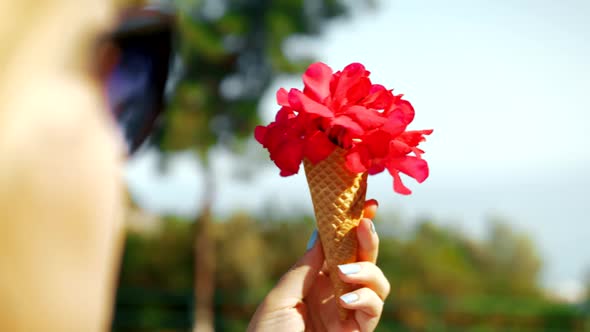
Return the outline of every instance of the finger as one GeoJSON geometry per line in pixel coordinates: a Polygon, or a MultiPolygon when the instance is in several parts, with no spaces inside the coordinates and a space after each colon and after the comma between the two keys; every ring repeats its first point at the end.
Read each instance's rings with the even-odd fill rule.
{"type": "Polygon", "coordinates": [[[363,217],[366,218],[370,219],[374,219],[378,206],[378,201],[374,199],[370,199],[365,202],[363,213],[363,217]]]}
{"type": "Polygon", "coordinates": [[[356,263],[346,264],[338,266],[340,279],[347,283],[362,285],[371,289],[383,300],[390,294],[390,284],[380,268],[374,264],[369,262],[358,262],[356,263]]]}
{"type": "Polygon", "coordinates": [[[355,318],[361,328],[361,331],[373,331],[377,325],[383,309],[383,302],[375,292],[368,288],[362,288],[343,295],[339,299],[340,304],[345,308],[352,310],[355,310],[355,318]]]}
{"type": "Polygon", "coordinates": [[[359,224],[357,228],[357,237],[359,246],[358,249],[358,255],[359,261],[365,261],[373,263],[376,263],[378,253],[379,239],[375,230],[373,222],[369,219],[363,218],[359,224]]]}
{"type": "Polygon", "coordinates": [[[319,239],[313,245],[287,273],[285,273],[276,286],[268,294],[266,300],[270,306],[276,308],[290,305],[294,305],[302,300],[307,294],[318,274],[324,262],[324,256],[319,239]]]}

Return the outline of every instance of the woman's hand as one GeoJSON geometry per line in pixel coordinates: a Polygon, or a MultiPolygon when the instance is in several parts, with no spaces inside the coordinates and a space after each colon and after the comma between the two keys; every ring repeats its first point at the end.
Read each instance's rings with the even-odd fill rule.
{"type": "Polygon", "coordinates": [[[281,279],[276,287],[272,289],[258,308],[249,325],[249,331],[278,331],[282,332],[297,331],[373,331],[377,325],[381,315],[384,300],[390,292],[389,283],[380,269],[375,265],[378,253],[378,245],[379,241],[372,222],[369,218],[374,216],[377,205],[376,201],[371,200],[366,203],[364,216],[356,230],[359,244],[358,262],[339,266],[339,278],[345,282],[358,285],[358,289],[337,299],[334,298],[334,291],[324,264],[324,256],[315,231],[310,240],[309,249],[303,256],[281,279]],[[339,319],[336,301],[339,305],[354,311],[345,322],[339,319]]]}

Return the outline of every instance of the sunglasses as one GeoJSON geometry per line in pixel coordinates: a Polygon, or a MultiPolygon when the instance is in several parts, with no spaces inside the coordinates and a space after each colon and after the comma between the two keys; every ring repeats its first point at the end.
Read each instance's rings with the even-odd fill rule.
{"type": "Polygon", "coordinates": [[[111,114],[116,121],[125,140],[130,155],[134,153],[147,139],[160,121],[165,108],[167,85],[169,81],[173,55],[174,25],[174,16],[160,8],[146,7],[127,11],[123,14],[119,24],[110,32],[99,38],[97,56],[99,80],[103,84],[104,92],[111,114]]]}

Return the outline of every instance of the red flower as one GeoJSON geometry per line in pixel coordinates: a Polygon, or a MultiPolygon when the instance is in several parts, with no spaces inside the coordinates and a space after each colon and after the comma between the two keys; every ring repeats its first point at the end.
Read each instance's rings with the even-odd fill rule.
{"type": "Polygon", "coordinates": [[[414,109],[408,101],[402,99],[402,95],[393,95],[392,91],[378,84],[372,84],[369,78],[370,73],[361,63],[354,63],[335,73],[325,64],[318,62],[310,66],[303,75],[304,90],[292,89],[288,92],[282,88],[277,91],[277,102],[282,107],[277,114],[275,120],[267,126],[258,126],[255,131],[255,137],[270,153],[270,157],[280,169],[282,177],[297,173],[303,158],[309,159],[314,164],[324,159],[338,146],[348,150],[346,157],[346,167],[354,173],[365,172],[376,174],[387,169],[394,179],[394,191],[403,194],[411,194],[410,190],[402,184],[399,171],[422,183],[428,176],[428,165],[421,157],[422,151],[417,147],[433,130],[406,131],[406,127],[414,119],[414,109]]]}

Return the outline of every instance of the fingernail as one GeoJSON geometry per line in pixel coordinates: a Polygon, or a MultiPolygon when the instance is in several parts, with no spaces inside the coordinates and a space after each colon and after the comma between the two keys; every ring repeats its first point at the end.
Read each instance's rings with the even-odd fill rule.
{"type": "Polygon", "coordinates": [[[357,273],[361,271],[361,266],[358,264],[353,263],[351,264],[338,265],[339,270],[344,274],[346,275],[353,274],[357,273]]]}
{"type": "Polygon", "coordinates": [[[355,302],[359,300],[359,296],[355,293],[354,292],[352,293],[348,293],[341,296],[340,299],[347,304],[349,304],[355,302]]]}
{"type": "Polygon", "coordinates": [[[374,235],[376,232],[375,227],[373,221],[371,221],[370,223],[371,229],[371,231],[374,235]]]}
{"type": "Polygon", "coordinates": [[[311,235],[309,240],[308,241],[306,251],[309,251],[315,244],[317,240],[318,234],[317,229],[314,229],[313,233],[311,235]]]}

